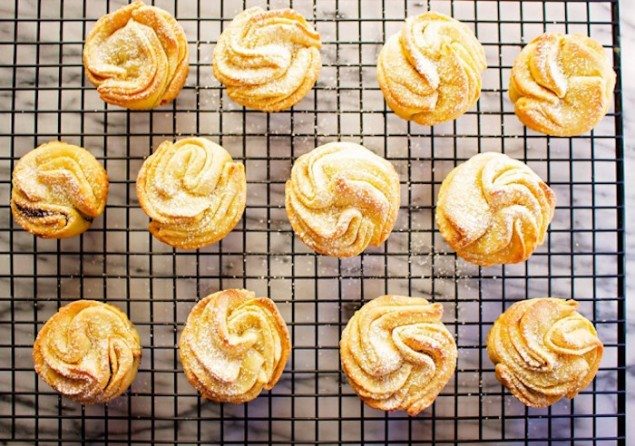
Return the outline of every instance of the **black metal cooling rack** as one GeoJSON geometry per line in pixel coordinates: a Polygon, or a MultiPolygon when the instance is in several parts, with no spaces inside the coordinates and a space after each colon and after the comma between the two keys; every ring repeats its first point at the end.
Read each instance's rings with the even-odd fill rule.
{"type": "Polygon", "coordinates": [[[176,103],[151,112],[132,112],[104,105],[83,76],[81,54],[83,38],[99,16],[120,6],[121,1],[12,1],[0,5],[0,142],[0,419],[0,442],[30,444],[179,444],[406,444],[410,443],[625,444],[625,373],[623,159],[618,2],[414,1],[403,0],[155,1],[178,18],[190,40],[190,76],[176,103]],[[455,333],[460,355],[456,374],[431,408],[416,418],[364,408],[339,371],[338,342],[341,330],[353,311],[365,301],[387,292],[427,296],[444,303],[446,324],[455,333]],[[338,138],[360,142],[391,160],[400,172],[404,197],[396,229],[385,246],[345,261],[313,255],[294,237],[284,214],[283,187],[293,159],[318,145],[338,138]],[[456,260],[434,228],[433,205],[441,180],[454,165],[485,149],[503,151],[527,162],[551,184],[558,196],[557,212],[545,245],[525,264],[480,270],[456,260]],[[227,287],[247,287],[277,300],[295,340],[292,356],[278,387],[248,405],[226,406],[201,401],[183,377],[176,348],[179,331],[196,299],[227,287]],[[245,217],[233,233],[217,245],[195,252],[174,251],[151,238],[134,194],[134,181],[142,160],[162,141],[192,134],[217,140],[247,166],[249,198],[245,217]],[[485,348],[486,335],[495,317],[514,300],[545,295],[573,297],[581,302],[581,311],[593,320],[607,348],[598,378],[572,402],[563,401],[546,410],[526,409],[496,382],[485,348]],[[375,59],[385,37],[396,31],[403,18],[430,9],[448,13],[472,26],[485,47],[489,64],[479,105],[455,122],[430,128],[403,122],[386,109],[374,76],[375,59]],[[275,7],[292,6],[305,14],[322,34],[324,66],[317,87],[293,110],[270,115],[245,110],[230,102],[212,76],[209,64],[215,39],[235,13],[253,4],[275,7]],[[530,38],[544,31],[581,32],[600,40],[612,54],[618,78],[614,108],[592,134],[573,138],[549,138],[526,130],[519,124],[505,95],[512,59],[530,38]],[[107,300],[125,309],[142,334],[143,360],[137,379],[127,394],[107,406],[81,406],[59,397],[33,373],[30,348],[38,329],[59,306],[80,297],[107,300]],[[105,214],[81,237],[62,241],[38,240],[22,231],[10,218],[10,174],[17,158],[43,142],[57,138],[86,147],[100,158],[110,173],[111,191],[105,214]]]}

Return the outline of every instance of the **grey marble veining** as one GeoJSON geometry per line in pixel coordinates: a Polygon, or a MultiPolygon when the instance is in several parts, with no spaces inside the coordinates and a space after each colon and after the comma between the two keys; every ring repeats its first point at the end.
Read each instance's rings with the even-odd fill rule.
{"type": "MultiPolygon", "coordinates": [[[[81,0],[43,2],[38,23],[37,1],[20,1],[17,31],[11,21],[0,22],[0,46],[6,54],[0,70],[0,140],[5,148],[0,157],[0,360],[16,371],[0,368],[0,437],[13,430],[14,439],[63,439],[65,444],[82,437],[94,445],[113,441],[238,442],[399,442],[484,441],[516,440],[575,437],[616,436],[615,417],[593,419],[591,415],[617,412],[617,348],[608,347],[595,384],[572,401],[561,401],[548,410],[526,409],[499,386],[483,346],[492,321],[514,300],[550,294],[580,299],[582,313],[594,318],[603,341],[614,346],[617,341],[617,237],[610,231],[592,234],[591,228],[615,229],[615,209],[589,209],[591,202],[617,205],[615,164],[591,160],[615,158],[614,121],[609,116],[595,129],[595,140],[546,138],[523,129],[506,97],[508,68],[524,42],[543,31],[543,4],[507,2],[500,8],[503,20],[519,20],[521,8],[526,25],[489,23],[499,17],[495,2],[431,2],[431,8],[467,21],[485,45],[488,64],[479,105],[455,122],[429,128],[407,123],[389,112],[384,119],[384,102],[376,82],[374,64],[384,38],[398,30],[400,18],[427,10],[427,2],[384,0],[386,22],[383,26],[381,0],[345,1],[318,0],[293,0],[293,7],[316,21],[323,40],[323,68],[316,88],[290,112],[271,114],[248,112],[230,101],[210,71],[211,54],[220,29],[221,3],[184,0],[155,2],[178,16],[190,41],[190,76],[176,103],[151,112],[130,112],[103,104],[82,73],[82,38],[97,18],[125,1],[90,2],[84,27],[81,0]],[[363,301],[387,293],[425,295],[445,304],[445,320],[460,346],[457,372],[432,408],[415,419],[365,408],[340,375],[337,347],[341,328],[363,301]],[[526,264],[480,269],[456,259],[434,228],[433,203],[440,182],[459,160],[484,150],[502,151],[524,160],[554,186],[559,205],[548,241],[526,264]],[[364,256],[340,261],[314,255],[293,235],[284,211],[284,185],[294,159],[317,145],[339,138],[359,142],[393,161],[402,181],[402,208],[395,230],[385,247],[369,249],[364,256]],[[294,355],[277,387],[248,405],[223,406],[199,400],[182,373],[175,344],[189,311],[198,298],[227,287],[246,287],[276,300],[293,333],[294,355]],[[245,163],[248,180],[248,206],[242,222],[221,244],[204,248],[199,255],[170,249],[147,234],[147,220],[137,203],[133,184],[142,161],[161,141],[193,134],[208,135],[245,163]],[[144,349],[140,371],[128,394],[104,406],[83,407],[59,397],[32,371],[31,345],[39,327],[64,303],[79,298],[107,299],[125,309],[139,329],[144,349]],[[56,138],[85,146],[103,161],[112,179],[107,211],[83,237],[60,241],[38,240],[18,229],[11,231],[8,181],[14,160],[40,143],[56,138]],[[12,69],[14,48],[18,68],[12,69]],[[593,257],[594,248],[607,254],[593,257]],[[591,179],[603,184],[590,187],[591,179]]],[[[582,4],[547,3],[544,10],[547,30],[587,33],[586,17],[600,23],[612,20],[608,4],[582,4]]],[[[635,92],[629,79],[635,78],[635,3],[621,2],[625,124],[627,136],[635,134],[635,92]]],[[[632,218],[627,218],[627,272],[635,268],[632,218]]],[[[611,25],[593,25],[591,35],[610,47],[612,42],[611,25]]],[[[229,19],[242,9],[242,1],[222,4],[222,16],[229,19]]],[[[626,172],[633,172],[633,138],[626,137],[626,172]]],[[[626,175],[627,211],[635,204],[631,173],[626,175]]],[[[14,17],[14,4],[2,3],[0,17],[14,17]]],[[[628,328],[635,329],[635,306],[628,305],[628,328]]],[[[635,357],[629,352],[629,381],[635,376],[635,357]]],[[[271,7],[289,6],[289,1],[271,0],[271,7]]],[[[635,401],[630,385],[628,402],[635,401]]]]}
{"type": "MultiPolygon", "coordinates": [[[[632,346],[635,341],[635,306],[632,301],[632,297],[635,293],[635,281],[633,277],[635,265],[635,178],[632,174],[635,170],[635,85],[628,80],[635,78],[635,63],[631,62],[635,59],[635,2],[623,1],[619,4],[621,8],[621,33],[623,65],[622,63],[624,125],[625,131],[625,200],[626,204],[625,227],[626,241],[625,246],[626,298],[627,296],[626,314],[627,326],[626,330],[627,350],[626,356],[627,366],[627,392],[626,409],[627,419],[632,419],[635,414],[635,350],[632,346]]],[[[627,439],[635,439],[635,424],[627,423],[626,429],[627,439]]]]}

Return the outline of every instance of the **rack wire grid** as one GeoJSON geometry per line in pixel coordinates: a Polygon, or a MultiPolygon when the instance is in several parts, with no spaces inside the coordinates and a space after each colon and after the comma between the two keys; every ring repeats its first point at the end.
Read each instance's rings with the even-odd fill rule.
{"type": "Polygon", "coordinates": [[[84,76],[81,57],[84,38],[99,17],[119,7],[122,1],[14,1],[0,5],[0,142],[0,439],[3,443],[44,444],[240,444],[424,444],[625,444],[625,346],[623,240],[623,156],[618,15],[618,1],[592,2],[295,0],[291,1],[156,1],[157,5],[173,13],[184,28],[190,44],[190,75],[177,101],[154,111],[130,111],[104,104],[84,76]],[[425,296],[444,305],[446,326],[456,335],[458,362],[456,373],[433,405],[417,418],[365,408],[340,372],[338,343],[343,326],[362,303],[385,293],[425,296]],[[341,260],[313,254],[293,234],[284,212],[284,184],[295,158],[332,139],[359,142],[392,161],[401,176],[402,204],[397,225],[386,243],[355,258],[341,260]],[[439,185],[451,168],[480,151],[501,151],[526,162],[554,188],[559,204],[545,244],[526,263],[482,269],[457,260],[434,226],[434,204],[439,185]],[[292,333],[293,351],[279,385],[247,405],[221,405],[201,400],[186,380],[178,361],[177,338],[196,299],[229,287],[244,287],[275,299],[292,333]],[[135,179],[142,162],[162,140],[198,134],[219,142],[247,167],[248,203],[243,220],[223,242],[197,251],[175,250],[153,239],[146,229],[148,221],[136,202],[135,179]],[[592,319],[607,349],[596,381],[573,400],[562,401],[547,409],[527,409],[497,382],[485,348],[486,336],[495,318],[514,301],[547,295],[576,298],[584,315],[592,319]],[[488,66],[479,103],[458,120],[429,128],[401,120],[387,109],[375,77],[376,56],[387,36],[398,30],[404,18],[429,9],[449,14],[471,26],[486,49],[488,66]],[[210,61],[216,38],[239,11],[255,4],[273,8],[290,6],[303,13],[323,36],[323,67],[317,86],[293,110],[271,114],[247,110],[233,103],[212,75],[210,61]],[[543,31],[580,32],[601,41],[613,58],[618,78],[613,109],[591,134],[570,138],[550,138],[522,127],[506,95],[511,63],[524,44],[543,31]],[[137,378],[127,393],[108,405],[83,406],[62,398],[35,375],[31,357],[32,342],[41,326],[62,305],[79,298],[103,300],[122,307],[137,326],[143,343],[143,358],[137,378]],[[87,147],[108,169],[111,189],[105,214],[82,236],[64,240],[36,239],[12,222],[9,205],[11,172],[20,155],[53,138],[87,147]]]}

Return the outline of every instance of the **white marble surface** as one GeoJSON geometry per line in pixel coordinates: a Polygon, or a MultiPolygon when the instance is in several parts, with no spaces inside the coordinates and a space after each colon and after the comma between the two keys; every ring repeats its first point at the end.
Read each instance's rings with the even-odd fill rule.
{"type": "MultiPolygon", "coordinates": [[[[316,21],[324,41],[324,66],[317,88],[289,114],[244,113],[223,94],[209,67],[214,42],[220,31],[221,2],[178,1],[177,13],[190,41],[191,74],[177,102],[153,112],[128,112],[103,104],[81,73],[81,44],[84,34],[81,1],[43,1],[38,27],[36,1],[20,1],[16,53],[13,22],[0,22],[0,43],[5,55],[0,66],[0,181],[0,440],[62,439],[66,442],[82,438],[95,444],[111,441],[221,442],[378,442],[485,441],[540,444],[548,434],[559,440],[575,435],[575,444],[589,444],[588,437],[616,435],[615,417],[606,416],[592,423],[589,415],[615,413],[616,349],[610,346],[595,384],[572,402],[562,401],[549,410],[528,410],[500,389],[482,345],[493,320],[513,300],[549,294],[580,299],[583,313],[594,318],[607,345],[616,343],[616,281],[610,277],[590,280],[590,274],[615,275],[616,239],[608,233],[590,234],[591,227],[614,228],[615,181],[612,117],[596,128],[593,154],[589,138],[548,139],[529,131],[525,144],[524,132],[502,92],[507,86],[508,68],[499,74],[498,64],[508,67],[524,41],[543,31],[543,4],[504,2],[498,12],[495,2],[454,2],[454,15],[473,26],[477,10],[479,39],[485,44],[489,68],[484,77],[484,92],[477,108],[453,123],[429,128],[406,124],[389,112],[384,124],[384,104],[376,83],[373,64],[384,36],[396,31],[403,16],[424,11],[426,2],[386,0],[388,24],[381,26],[381,1],[365,0],[359,12],[357,1],[335,0],[294,1],[294,7],[316,21]],[[430,411],[414,419],[364,408],[339,374],[337,344],[341,328],[361,301],[388,292],[431,296],[445,305],[445,318],[459,345],[458,372],[430,411]],[[548,242],[527,264],[480,270],[455,260],[437,233],[433,233],[432,204],[439,183],[454,164],[454,156],[464,159],[481,150],[500,150],[523,159],[552,183],[560,203],[548,242]],[[361,142],[394,162],[403,183],[403,205],[397,227],[386,246],[358,258],[341,261],[312,255],[299,241],[294,241],[283,208],[283,184],[294,158],[321,143],[339,138],[361,142]],[[295,349],[279,386],[247,406],[223,406],[199,401],[182,374],[174,346],[185,319],[196,298],[230,286],[244,286],[274,297],[291,327],[295,349]],[[220,245],[203,249],[199,256],[171,249],[151,239],[134,193],[134,180],[141,162],[161,140],[197,133],[211,137],[245,162],[249,184],[249,202],[243,223],[220,245]],[[144,349],[143,365],[130,393],[107,407],[83,407],[59,398],[33,373],[29,349],[37,330],[61,303],[78,297],[105,299],[124,307],[141,332],[144,349]],[[12,227],[8,207],[11,154],[17,157],[40,143],[56,137],[90,148],[106,165],[112,182],[107,212],[83,237],[59,242],[36,239],[12,227]],[[496,25],[498,14],[505,21],[519,20],[521,8],[526,23],[522,31],[516,24],[496,25]],[[19,90],[12,98],[13,58],[19,66],[15,82],[19,90]],[[354,19],[360,15],[371,20],[360,26],[354,19]],[[591,177],[606,184],[590,189],[591,177]],[[607,209],[584,209],[593,202],[607,209]],[[593,246],[607,255],[592,256],[593,246]],[[416,231],[410,236],[404,231],[410,225],[416,231]],[[200,28],[192,18],[202,17],[200,28]],[[9,260],[8,249],[18,253],[9,260]],[[50,44],[32,45],[38,39],[50,44]]],[[[585,6],[548,3],[544,10],[547,29],[587,33],[585,6]]],[[[621,4],[624,57],[623,79],[635,78],[635,1],[621,4]]],[[[635,89],[629,81],[624,83],[626,132],[635,133],[635,89]]],[[[628,221],[627,271],[634,271],[632,211],[628,221]]],[[[593,25],[590,33],[607,45],[611,45],[610,25],[593,25]]],[[[606,3],[589,7],[593,21],[611,20],[606,3]]],[[[106,11],[106,1],[92,1],[86,14],[92,21],[106,11]]],[[[221,15],[229,19],[242,8],[242,1],[226,1],[221,15]]],[[[632,173],[627,173],[627,210],[635,206],[632,173]]],[[[627,172],[634,171],[632,136],[626,138],[627,172]]],[[[450,13],[450,1],[432,2],[432,9],[450,13]]],[[[1,4],[0,17],[14,17],[14,5],[1,4]]],[[[633,381],[635,357],[629,352],[629,379],[633,381]]],[[[629,305],[629,326],[633,332],[635,305],[629,305]]],[[[157,4],[174,13],[174,3],[157,0],[157,4]]],[[[110,1],[111,10],[123,1],[110,1]]],[[[275,0],[274,7],[290,4],[275,0]]]]}
{"type": "MultiPolygon", "coordinates": [[[[635,2],[629,1],[621,1],[621,34],[623,53],[622,75],[623,81],[624,100],[623,100],[625,131],[625,155],[626,227],[626,253],[627,341],[627,406],[626,411],[627,419],[633,420],[635,416],[635,350],[633,346],[635,342],[635,305],[632,300],[635,293],[635,278],[633,274],[635,270],[635,132],[635,84],[630,80],[635,79],[635,28],[635,2]]],[[[627,439],[632,442],[635,437],[635,423],[629,422],[627,426],[627,439]]]]}

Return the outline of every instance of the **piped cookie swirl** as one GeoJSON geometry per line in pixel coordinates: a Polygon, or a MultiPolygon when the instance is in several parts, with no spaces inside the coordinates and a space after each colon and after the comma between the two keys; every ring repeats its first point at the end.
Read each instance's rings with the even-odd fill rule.
{"type": "Polygon", "coordinates": [[[254,7],[241,12],[222,33],[214,50],[212,66],[215,77],[226,87],[229,97],[236,102],[249,108],[270,112],[288,109],[302,99],[314,85],[321,69],[320,36],[301,14],[291,9],[283,9],[266,11],[258,7],[254,7]]]}
{"type": "Polygon", "coordinates": [[[87,78],[95,86],[102,100],[108,103],[131,109],[151,109],[174,100],[183,87],[189,71],[188,62],[189,53],[187,40],[182,27],[168,12],[157,7],[146,5],[140,0],[136,0],[99,19],[86,38],[83,54],[83,60],[87,78]]]}
{"type": "Polygon", "coordinates": [[[197,303],[190,313],[179,341],[179,355],[187,379],[201,394],[204,398],[218,402],[239,403],[251,401],[263,391],[272,389],[280,378],[290,353],[291,344],[287,327],[274,302],[267,297],[257,297],[249,290],[229,289],[218,292],[208,296],[197,303]]]}
{"type": "Polygon", "coordinates": [[[488,336],[487,347],[489,355],[495,366],[496,377],[504,385],[523,403],[532,407],[548,407],[564,397],[571,399],[591,383],[598,371],[603,353],[603,346],[592,323],[576,311],[579,304],[573,300],[553,298],[535,298],[513,303],[495,322],[488,336]]]}
{"type": "Polygon", "coordinates": [[[194,137],[179,140],[175,142],[165,141],[145,160],[138,174],[136,188],[140,206],[151,219],[149,230],[158,239],[172,246],[187,249],[195,249],[217,242],[228,234],[240,220],[244,211],[246,200],[246,179],[243,164],[234,162],[230,154],[222,147],[204,138],[194,137]]]}
{"type": "Polygon", "coordinates": [[[424,125],[431,125],[458,118],[474,105],[480,96],[482,72],[486,69],[485,51],[471,30],[464,24],[448,16],[430,11],[414,17],[407,18],[400,32],[390,37],[385,44],[378,57],[377,72],[378,81],[388,106],[400,117],[424,125]]]}
{"type": "Polygon", "coordinates": [[[499,264],[516,263],[527,260],[538,246],[543,243],[555,210],[555,195],[551,188],[528,166],[501,153],[488,152],[476,155],[452,170],[443,181],[439,192],[436,209],[436,220],[442,235],[459,256],[470,262],[484,266],[499,264]]]}
{"type": "Polygon", "coordinates": [[[402,410],[413,416],[430,406],[454,373],[457,357],[457,348],[453,337],[441,321],[443,309],[440,303],[430,303],[423,298],[387,295],[372,300],[355,313],[343,330],[340,345],[341,363],[349,383],[362,400],[371,407],[383,410],[402,410]]]}
{"type": "Polygon", "coordinates": [[[48,320],[39,332],[33,347],[33,358],[36,371],[40,377],[63,396],[85,404],[106,403],[125,392],[135,378],[141,359],[141,350],[139,336],[134,326],[123,311],[112,305],[90,300],[79,300],[64,306],[48,320]]]}
{"type": "Polygon", "coordinates": [[[285,187],[285,204],[288,217],[295,232],[301,240],[318,253],[340,257],[358,256],[369,246],[378,246],[388,238],[396,221],[400,202],[400,189],[399,178],[391,163],[360,145],[347,142],[333,142],[321,146],[298,158],[292,167],[291,176],[285,187]]]}
{"type": "Polygon", "coordinates": [[[89,228],[93,220],[104,212],[108,191],[108,176],[102,165],[84,148],[57,141],[53,141],[42,145],[23,156],[17,163],[13,172],[11,207],[15,221],[26,230],[38,236],[46,238],[66,238],[81,234],[89,228]]]}
{"type": "Polygon", "coordinates": [[[606,114],[610,105],[616,80],[616,75],[612,68],[612,63],[605,53],[601,44],[595,40],[584,35],[574,34],[545,33],[535,38],[524,47],[514,62],[510,78],[509,96],[515,107],[516,114],[523,123],[532,129],[549,135],[560,136],[571,136],[583,134],[592,129],[606,114]]]}

